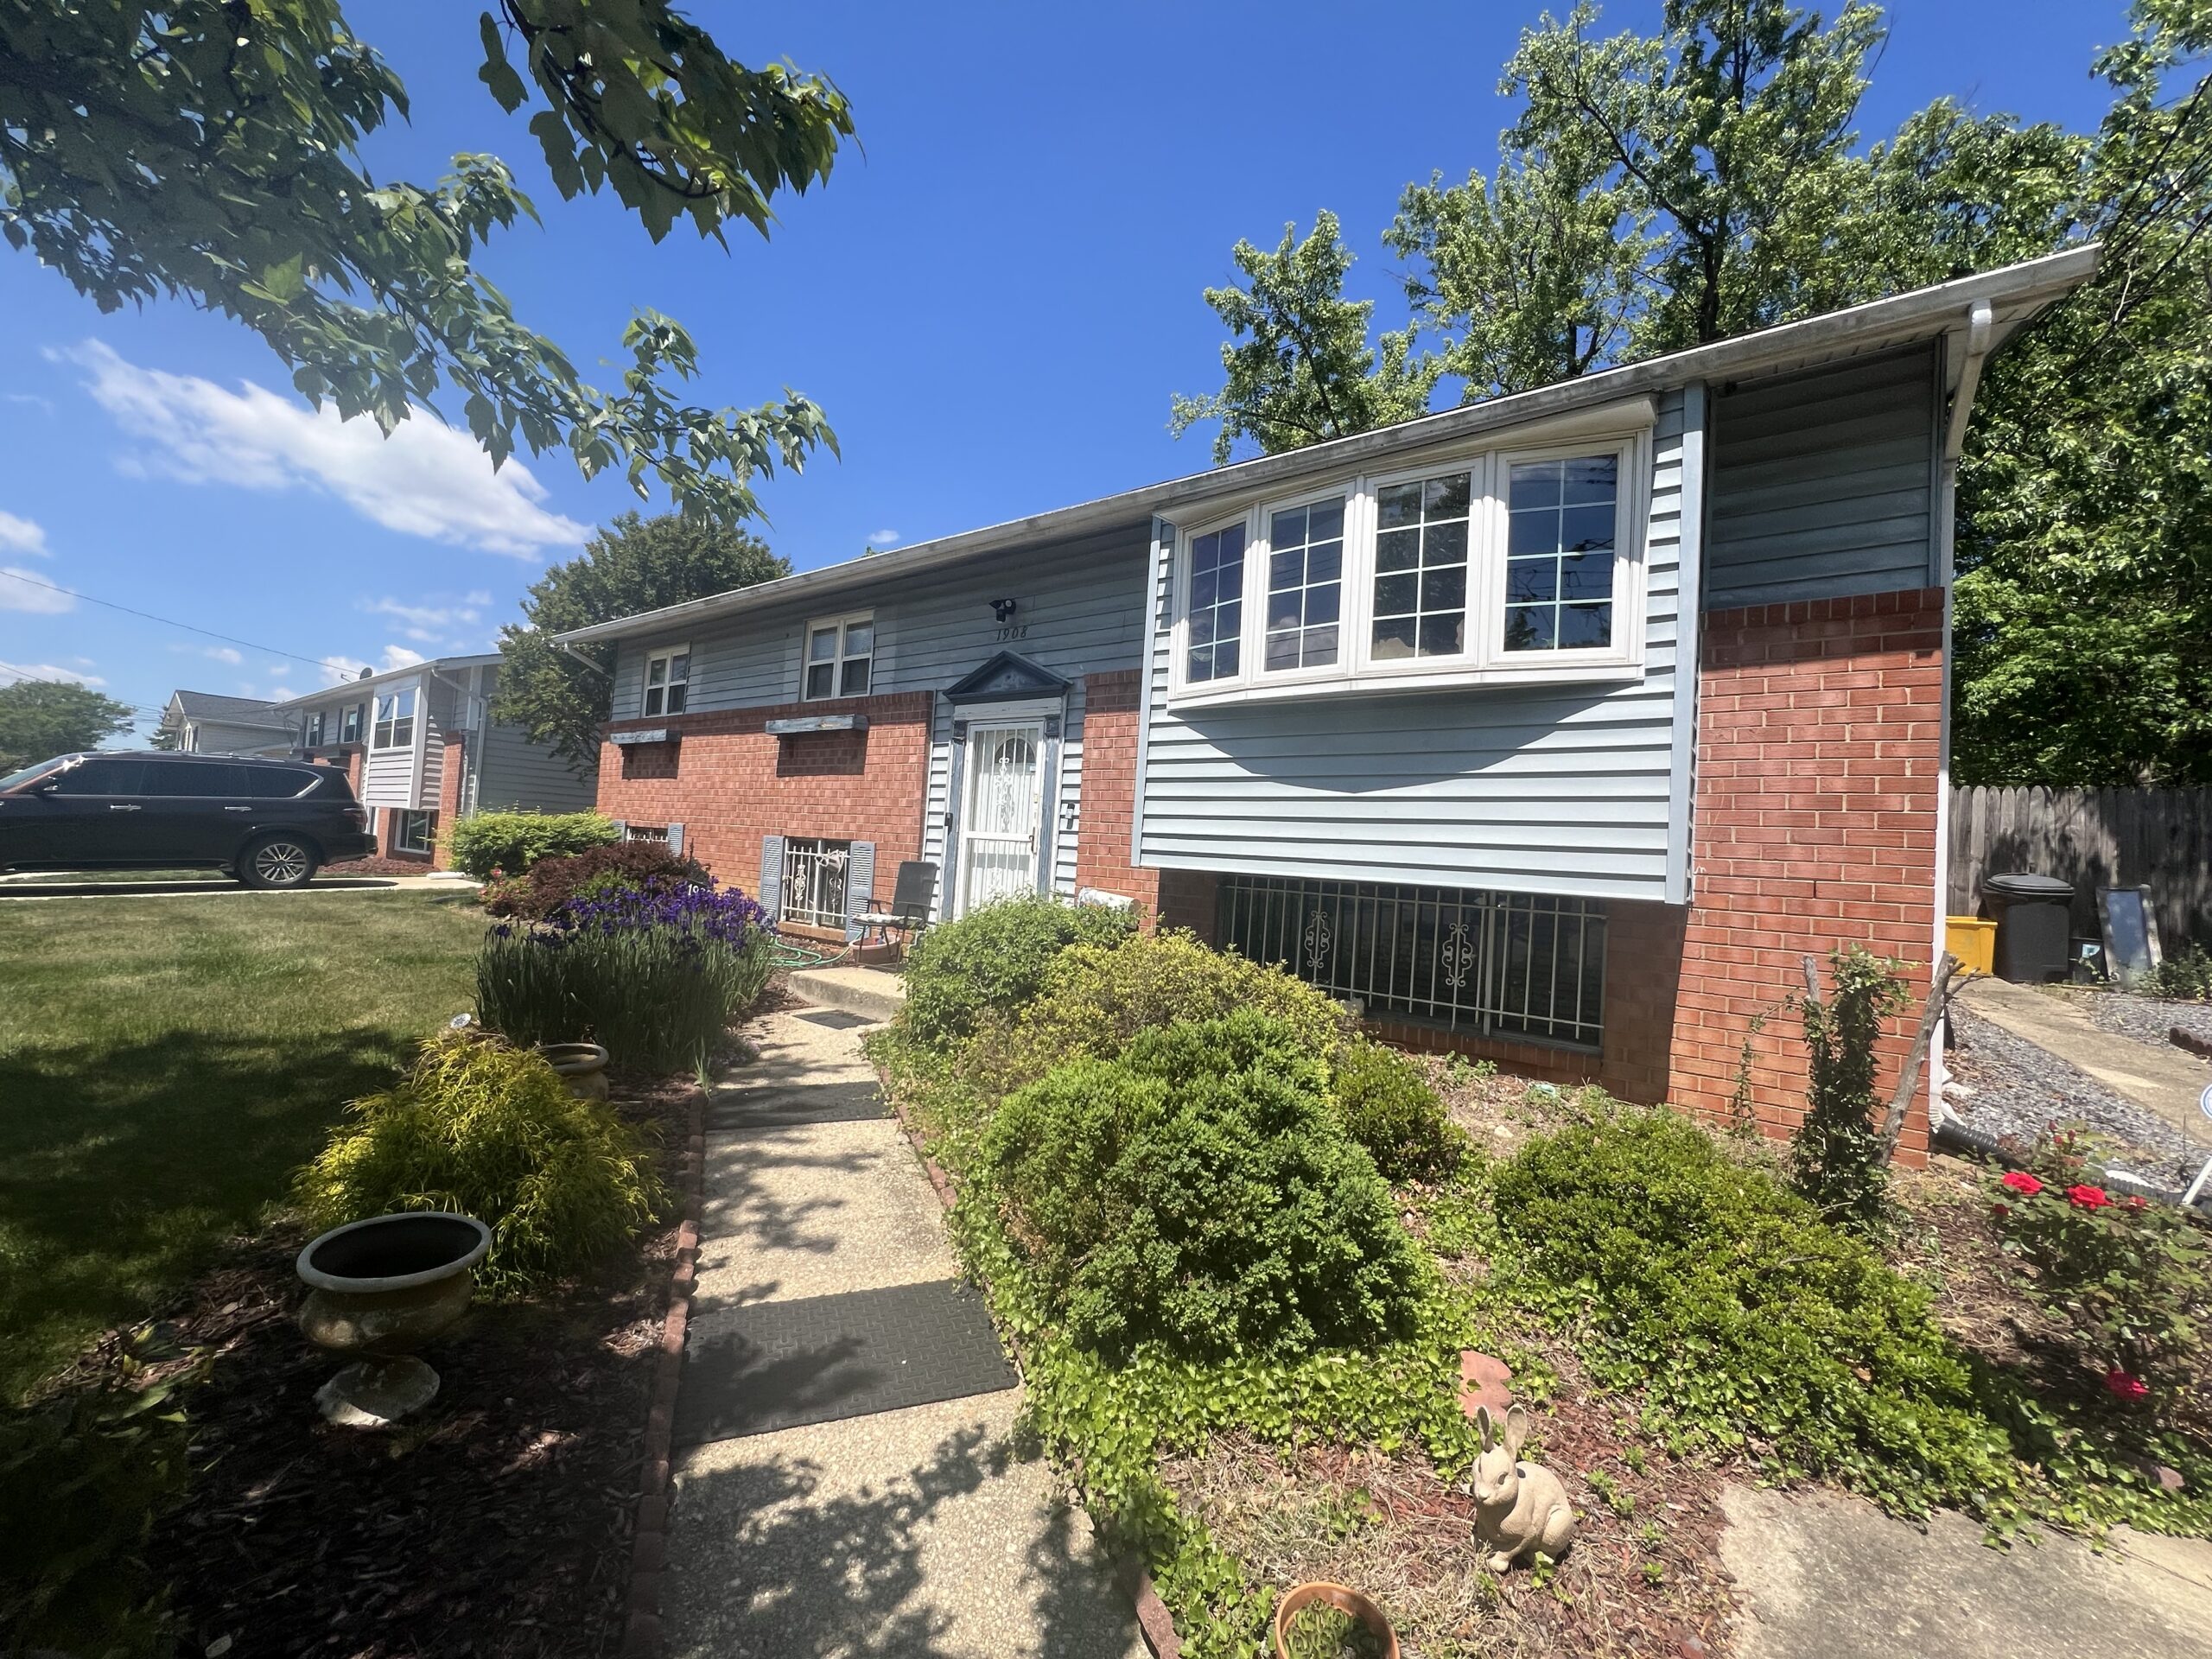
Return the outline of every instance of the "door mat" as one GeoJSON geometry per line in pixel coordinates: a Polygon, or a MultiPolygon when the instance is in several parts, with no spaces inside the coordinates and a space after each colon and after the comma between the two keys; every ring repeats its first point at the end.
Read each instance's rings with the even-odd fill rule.
{"type": "Polygon", "coordinates": [[[673,1443],[685,1446],[994,1392],[1015,1386],[1018,1377],[1006,1359],[976,1291],[953,1280],[696,1312],[690,1321],[673,1443]]]}
{"type": "Polygon", "coordinates": [[[757,1128],[882,1119],[890,1116],[877,1085],[874,1082],[858,1081],[842,1084],[810,1084],[790,1087],[718,1093],[708,1109],[704,1124],[709,1133],[740,1131],[757,1128]]]}
{"type": "Polygon", "coordinates": [[[806,1011],[796,1014],[796,1018],[830,1029],[845,1030],[869,1027],[881,1022],[861,1015],[837,1009],[823,1008],[806,1011]]]}

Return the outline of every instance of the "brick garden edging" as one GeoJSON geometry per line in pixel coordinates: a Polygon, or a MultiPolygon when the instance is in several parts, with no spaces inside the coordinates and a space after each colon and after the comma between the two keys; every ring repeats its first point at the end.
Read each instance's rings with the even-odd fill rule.
{"type": "MultiPolygon", "coordinates": [[[[1133,1599],[1140,1630],[1155,1659],[1180,1659],[1181,1645],[1171,1616],[1142,1563],[1133,1556],[1125,1556],[1116,1563],[1116,1577],[1133,1599]]],[[[955,1183],[928,1152],[922,1136],[890,1088],[879,1068],[879,1082],[885,1099],[890,1103],[901,1129],[912,1147],[943,1206],[950,1211],[957,1198],[955,1183]]]]}
{"type": "Polygon", "coordinates": [[[687,1085],[691,1103],[686,1121],[683,1165],[679,1179],[683,1212],[649,1404],[635,1519],[621,1659],[659,1659],[664,1643],[662,1603],[670,1511],[673,1421],[696,1269],[703,1197],[705,1093],[694,1080],[687,1085]]]}

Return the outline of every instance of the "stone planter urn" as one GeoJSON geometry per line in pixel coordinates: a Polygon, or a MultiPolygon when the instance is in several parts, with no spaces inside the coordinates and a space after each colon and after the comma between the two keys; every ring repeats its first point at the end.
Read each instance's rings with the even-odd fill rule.
{"type": "Polygon", "coordinates": [[[1273,1651],[1277,1659],[1303,1659],[1303,1654],[1293,1651],[1292,1623],[1302,1610],[1317,1604],[1334,1608],[1363,1626],[1375,1652],[1384,1659],[1400,1659],[1401,1650],[1391,1624],[1374,1601],[1358,1591],[1332,1582],[1316,1581],[1300,1584],[1287,1591],[1279,1602],[1273,1623],[1273,1651]]]}
{"type": "Polygon", "coordinates": [[[590,1041],[538,1045],[536,1052],[547,1060],[557,1074],[561,1076],[573,1096],[581,1099],[604,1101],[609,1098],[609,1087],[605,1072],[610,1058],[606,1047],[590,1041]]]}
{"type": "Polygon", "coordinates": [[[473,1270],[493,1242],[489,1228],[471,1216],[428,1211],[393,1214],[348,1224],[323,1233],[300,1252],[295,1268],[310,1291],[298,1317],[302,1330],[316,1346],[354,1358],[318,1391],[315,1399],[325,1419],[345,1427],[385,1427],[427,1405],[438,1391],[439,1376],[413,1351],[451,1326],[467,1308],[473,1293],[473,1270]]]}

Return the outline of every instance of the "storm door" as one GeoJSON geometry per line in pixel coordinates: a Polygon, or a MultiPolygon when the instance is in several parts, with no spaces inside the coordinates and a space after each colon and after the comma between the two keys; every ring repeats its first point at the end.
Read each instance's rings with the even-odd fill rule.
{"type": "Polygon", "coordinates": [[[1041,721],[973,723],[968,734],[966,789],[960,824],[961,914],[1000,898],[1037,892],[1042,797],[1040,761],[1045,732],[1041,721]]]}

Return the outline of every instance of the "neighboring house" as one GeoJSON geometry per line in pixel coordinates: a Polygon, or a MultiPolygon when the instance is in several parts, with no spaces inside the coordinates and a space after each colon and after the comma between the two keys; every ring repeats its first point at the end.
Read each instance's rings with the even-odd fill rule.
{"type": "Polygon", "coordinates": [[[182,753],[253,755],[274,749],[281,753],[290,741],[290,723],[276,714],[277,704],[263,700],[181,690],[172,694],[157,724],[156,732],[173,734],[175,748],[182,753]]]}
{"type": "Polygon", "coordinates": [[[519,810],[564,811],[588,810],[594,803],[595,779],[577,775],[545,745],[531,743],[521,728],[490,718],[499,658],[495,653],[440,658],[359,678],[276,705],[297,752],[346,768],[360,800],[372,809],[381,854],[401,858],[432,859],[442,827],[479,810],[519,810]]]}
{"type": "MultiPolygon", "coordinates": [[[[1802,1098],[1802,1046],[1777,1005],[1802,980],[1802,958],[1854,940],[1904,960],[1923,993],[1942,934],[1948,612],[1955,461],[1986,355],[2094,270],[2088,248],[1552,386],[572,632],[619,645],[599,804],[615,817],[670,826],[722,877],[754,887],[786,925],[835,931],[904,858],[939,863],[941,914],[1021,890],[1114,893],[1349,998],[1390,1039],[1491,1055],[1525,1071],[1718,1113],[1745,1096],[1772,1129],[1794,1122],[1802,1098]]],[[[1908,1046],[1904,1020],[1885,1042],[1891,1066],[1908,1046]]]]}

